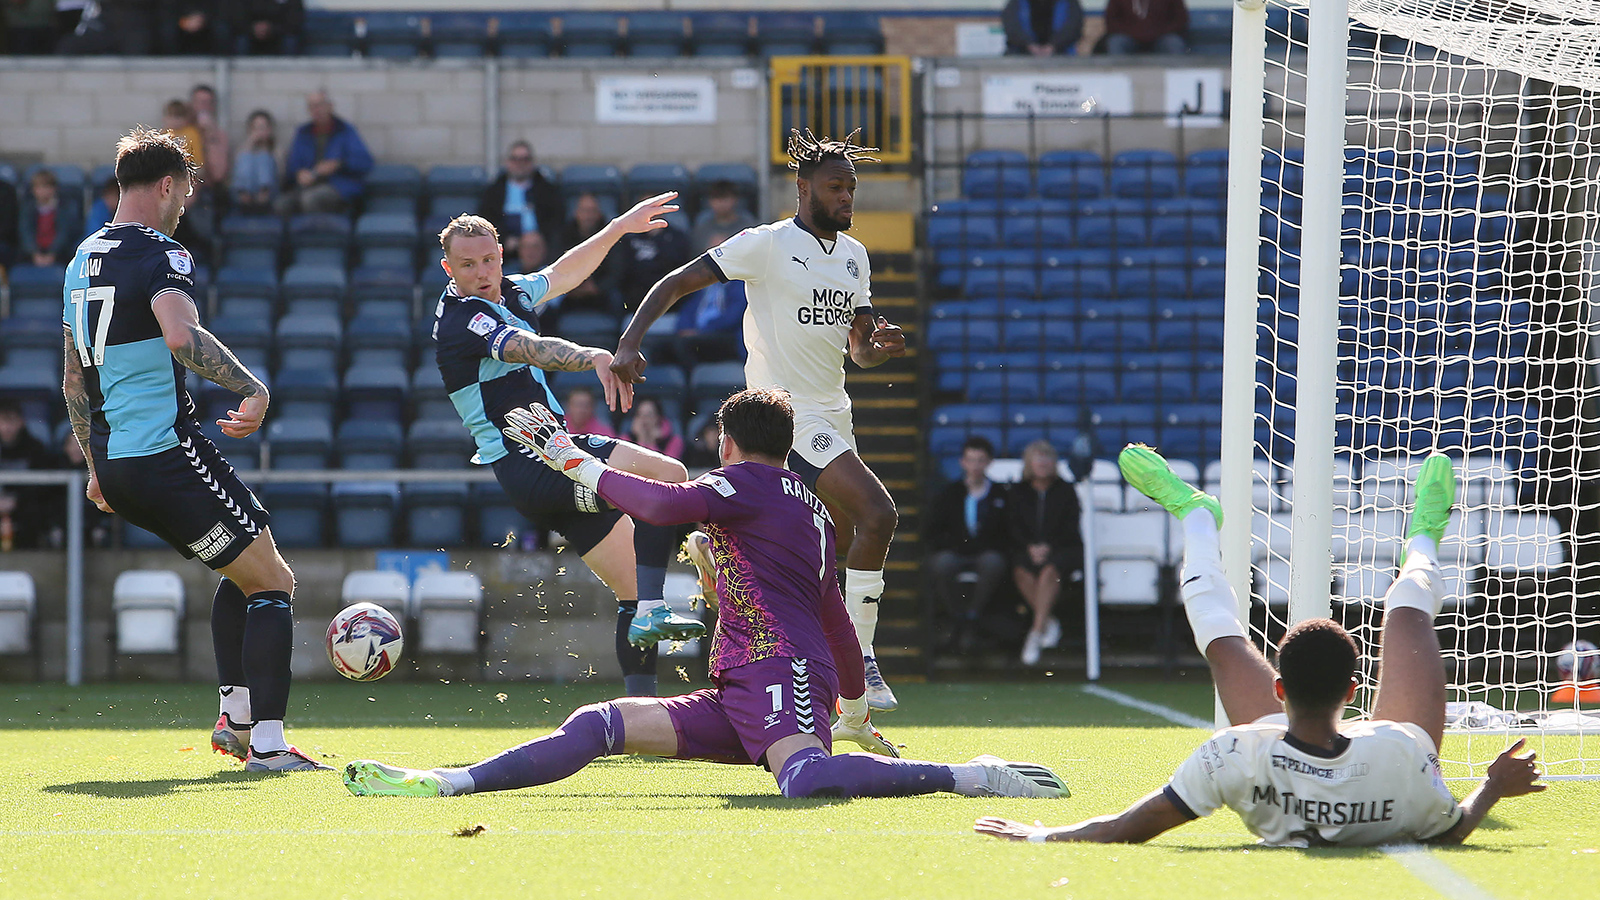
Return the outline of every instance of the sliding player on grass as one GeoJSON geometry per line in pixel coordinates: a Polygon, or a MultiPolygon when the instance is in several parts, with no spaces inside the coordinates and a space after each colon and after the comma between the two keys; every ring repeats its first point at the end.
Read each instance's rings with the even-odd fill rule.
{"type": "MultiPolygon", "coordinates": [[[[475,215],[461,215],[440,232],[444,268],[452,279],[437,304],[434,331],[438,366],[452,402],[477,444],[475,463],[490,466],[518,511],[531,520],[562,533],[570,546],[618,597],[616,649],[628,695],[655,695],[658,640],[689,640],[705,633],[702,623],[674,614],[664,603],[664,580],[672,549],[671,531],[636,522],[597,499],[593,491],[560,477],[501,434],[506,411],[539,402],[559,413],[561,409],[547,383],[543,371],[595,371],[611,408],[628,409],[633,390],[610,373],[611,353],[537,333],[538,307],[548,298],[560,296],[589,277],[621,235],[667,227],[659,215],[675,210],[670,193],[643,201],[540,272],[504,277],[502,249],[494,225],[475,215]]],[[[679,461],[631,443],[605,436],[579,436],[591,453],[624,470],[667,481],[684,481],[688,473],[679,461]]]]}
{"type": "Polygon", "coordinates": [[[627,754],[763,765],[774,774],[783,796],[894,796],[940,792],[1025,797],[1056,797],[1067,793],[1061,780],[1042,766],[982,757],[956,765],[902,760],[869,723],[860,650],[833,572],[834,537],[827,509],[783,463],[793,440],[793,413],[785,393],[771,390],[745,390],[728,399],[719,410],[721,467],[686,485],[652,480],[614,469],[578,447],[547,409],[510,412],[507,436],[528,446],[551,466],[638,519],[663,525],[706,521],[715,563],[719,611],[710,660],[712,687],[679,697],[622,699],[581,707],[557,731],[467,768],[410,770],[362,760],[348,764],[343,780],[354,795],[435,796],[522,788],[565,779],[601,756],[627,754]],[[829,755],[833,738],[846,738],[876,752],[829,755]],[[840,697],[841,720],[830,733],[826,719],[836,697],[840,697]]]}
{"type": "Polygon", "coordinates": [[[828,504],[845,554],[844,599],[863,651],[869,702],[873,709],[893,710],[898,702],[880,674],[873,643],[884,586],[883,569],[898,520],[891,494],[857,455],[843,365],[844,355],[865,369],[906,353],[902,329],[872,313],[869,258],[862,244],[844,233],[852,226],[857,161],[868,161],[874,149],[854,145],[855,132],[840,142],[795,132],[788,143],[790,167],[797,172],[797,213],[793,218],[743,231],[662,279],[648,293],[620,341],[610,369],[626,384],[643,380],[647,362],[639,349],[650,326],[684,296],[722,280],[746,282],[748,305],[744,320],[746,386],[782,388],[794,399],[795,440],[786,462],[828,504]]]}
{"type": "Polygon", "coordinates": [[[1367,845],[1406,840],[1457,843],[1469,836],[1497,800],[1543,790],[1532,754],[1517,757],[1520,739],[1491,763],[1484,783],[1459,805],[1443,783],[1437,754],[1445,727],[1446,681],[1433,621],[1442,605],[1437,544],[1447,526],[1456,491],[1452,462],[1440,453],[1428,458],[1419,473],[1402,569],[1385,597],[1379,683],[1371,720],[1340,721],[1355,692],[1356,644],[1332,619],[1309,619],[1291,627],[1280,645],[1277,674],[1247,637],[1237,615],[1237,600],[1223,573],[1217,527],[1222,517],[1219,502],[1179,479],[1155,451],[1137,443],[1123,450],[1118,462],[1126,480],[1182,520],[1186,540],[1182,584],[1183,602],[1197,642],[1208,662],[1231,727],[1218,732],[1178,768],[1170,782],[1121,813],[1059,828],[1026,825],[988,816],[977,821],[975,830],[999,837],[1032,841],[1142,842],[1226,804],[1264,844],[1301,847],[1328,844],[1367,845]]]}

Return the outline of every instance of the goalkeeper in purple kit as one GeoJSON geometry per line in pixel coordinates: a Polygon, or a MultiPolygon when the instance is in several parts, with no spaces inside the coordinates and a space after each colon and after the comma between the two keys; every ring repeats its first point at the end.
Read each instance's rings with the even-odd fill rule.
{"type": "Polygon", "coordinates": [[[974,796],[1056,797],[1068,794],[1064,783],[1046,767],[982,756],[962,765],[902,760],[869,722],[861,650],[833,573],[834,530],[825,506],[784,463],[793,440],[793,410],[784,391],[746,389],[727,400],[717,414],[724,434],[718,450],[723,466],[690,483],[671,484],[613,469],[576,446],[553,414],[540,405],[507,413],[505,435],[631,516],[659,526],[706,522],[719,610],[710,659],[711,688],[676,697],[619,699],[582,707],[553,732],[469,767],[416,770],[359,760],[345,767],[344,784],[355,795],[439,796],[530,787],[567,778],[601,756],[626,754],[762,765],[774,774],[783,796],[892,796],[945,792],[974,796]],[[873,752],[830,755],[833,739],[847,739],[873,752]],[[840,718],[830,731],[826,719],[837,698],[840,718]]]}

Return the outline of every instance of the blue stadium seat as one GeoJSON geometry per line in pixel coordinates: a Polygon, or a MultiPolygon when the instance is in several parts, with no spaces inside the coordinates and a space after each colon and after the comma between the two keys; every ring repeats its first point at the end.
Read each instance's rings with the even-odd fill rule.
{"type": "Polygon", "coordinates": [[[738,191],[746,209],[754,210],[759,207],[759,181],[754,168],[745,163],[708,163],[701,165],[694,173],[694,183],[695,205],[704,208],[709,190],[719,182],[730,182],[738,191]]]}
{"type": "Polygon", "coordinates": [[[354,15],[313,9],[304,13],[304,55],[315,57],[349,57],[353,53],[354,27],[354,15]]]}
{"type": "Polygon", "coordinates": [[[208,329],[222,340],[228,347],[236,352],[245,351],[269,352],[272,348],[273,330],[270,321],[263,317],[241,317],[219,316],[210,320],[207,324],[208,329]]]}
{"type": "Polygon", "coordinates": [[[346,339],[350,353],[350,368],[389,367],[404,368],[409,358],[412,338],[410,325],[402,318],[391,316],[359,315],[349,323],[346,339]]]}
{"type": "Polygon", "coordinates": [[[823,40],[824,52],[830,56],[876,55],[884,52],[885,42],[880,15],[872,10],[854,11],[827,11],[823,16],[824,26],[823,40]]]}
{"type": "Polygon", "coordinates": [[[1191,403],[1199,399],[1203,399],[1220,404],[1220,394],[1208,396],[1198,393],[1197,375],[1191,367],[1162,367],[1157,372],[1155,394],[1162,405],[1191,403]]]}
{"type": "MultiPolygon", "coordinates": [[[[468,12],[438,12],[430,15],[430,31],[432,55],[437,58],[455,58],[480,59],[486,55],[489,44],[488,16],[484,13],[468,12]]],[[[368,183],[370,192],[371,178],[369,174],[368,183]]]]}
{"type": "Polygon", "coordinates": [[[508,497],[498,484],[474,483],[469,490],[470,508],[475,511],[475,526],[482,544],[490,546],[506,546],[515,548],[521,536],[533,527],[514,507],[508,497]]]}
{"type": "Polygon", "coordinates": [[[370,419],[353,419],[341,423],[337,431],[337,446],[341,468],[367,471],[397,469],[400,464],[400,452],[403,445],[403,430],[398,420],[370,419]]]}
{"type": "Polygon", "coordinates": [[[347,369],[344,380],[343,397],[348,417],[356,419],[386,419],[398,421],[404,411],[410,379],[404,368],[398,365],[368,365],[347,369]]]}
{"type": "Polygon", "coordinates": [[[402,493],[405,509],[409,546],[440,550],[465,544],[469,493],[468,486],[461,482],[412,482],[405,485],[402,493]]]}
{"type": "Polygon", "coordinates": [[[272,483],[263,486],[260,499],[272,516],[271,530],[277,546],[292,548],[321,548],[326,542],[326,512],[328,504],[328,486],[321,484],[299,483],[272,483]]]}
{"type": "MultiPolygon", "coordinates": [[[[995,424],[940,426],[933,426],[928,431],[928,439],[930,454],[936,457],[947,457],[959,454],[963,443],[972,435],[979,435],[988,439],[998,448],[1002,443],[1002,429],[997,417],[995,424]]],[[[998,413],[999,408],[997,404],[994,408],[998,413]]]]}
{"type": "Polygon", "coordinates": [[[323,299],[327,298],[342,299],[347,284],[345,271],[342,266],[327,265],[297,264],[286,269],[281,285],[281,293],[285,300],[292,300],[308,298],[323,299]]]}
{"type": "Polygon", "coordinates": [[[673,163],[636,164],[627,173],[625,181],[625,196],[630,199],[645,194],[655,195],[670,191],[679,192],[679,206],[686,205],[690,197],[692,181],[689,171],[683,166],[673,163]]]}
{"type": "Polygon", "coordinates": [[[342,482],[334,485],[333,494],[338,545],[342,547],[393,547],[396,542],[395,514],[399,499],[399,485],[394,482],[342,482]]]}
{"type": "Polygon", "coordinates": [[[615,14],[603,13],[568,12],[563,14],[561,38],[564,56],[575,58],[604,58],[618,55],[622,46],[620,31],[621,18],[615,14]]]}
{"type": "Polygon", "coordinates": [[[551,19],[549,13],[521,12],[500,12],[495,15],[498,25],[494,42],[495,50],[499,56],[509,58],[543,58],[549,56],[553,38],[551,19]]]}
{"type": "Polygon", "coordinates": [[[473,198],[474,203],[486,184],[488,179],[484,167],[479,165],[435,165],[429,169],[425,185],[425,192],[429,197],[442,195],[465,196],[473,198]]]}
{"type": "MultiPolygon", "coordinates": [[[[635,398],[653,398],[659,401],[669,401],[679,405],[687,395],[689,386],[689,378],[681,366],[656,364],[650,366],[646,381],[635,384],[635,398]]],[[[590,382],[594,379],[591,373],[590,382]]],[[[589,388],[590,383],[584,383],[589,388]]]]}
{"type": "Polygon", "coordinates": [[[964,196],[975,198],[1027,197],[1032,192],[1032,175],[1029,161],[1024,153],[1013,150],[985,150],[972,153],[965,162],[962,184],[964,196]]]}
{"type": "Polygon", "coordinates": [[[39,367],[51,371],[59,371],[62,363],[63,337],[61,314],[61,302],[58,298],[53,305],[56,314],[24,317],[15,313],[0,328],[0,347],[5,365],[19,367],[39,367]]]}
{"type": "Polygon", "coordinates": [[[410,395],[415,419],[425,419],[458,420],[458,413],[450,400],[437,365],[431,360],[426,360],[413,371],[410,388],[410,395]]]}
{"type": "Polygon", "coordinates": [[[951,247],[965,249],[988,249],[1000,246],[1001,242],[996,220],[987,217],[941,216],[936,215],[928,217],[928,242],[932,247],[951,247]]]}
{"type": "Polygon", "coordinates": [[[271,384],[275,416],[309,418],[318,418],[331,422],[335,402],[338,396],[338,379],[330,367],[313,369],[292,369],[284,368],[274,373],[271,384]]]}
{"type": "Polygon", "coordinates": [[[1038,271],[1033,268],[1007,268],[980,268],[968,269],[965,275],[964,290],[970,296],[984,295],[1005,298],[1033,297],[1038,291],[1038,271]]]}
{"type": "Polygon", "coordinates": [[[329,468],[333,443],[333,432],[328,420],[319,418],[275,417],[267,426],[267,439],[273,469],[285,470],[312,470],[329,468]]]}
{"type": "MultiPolygon", "coordinates": [[[[280,293],[279,281],[274,269],[265,267],[224,266],[217,274],[219,296],[249,297],[276,302],[280,293]]],[[[12,274],[14,293],[17,269],[13,269],[12,274]]]]}
{"type": "Polygon", "coordinates": [[[1225,198],[1227,194],[1227,176],[1228,150],[1223,148],[1192,152],[1186,160],[1185,181],[1188,196],[1200,198],[1225,198]]]}
{"type": "Polygon", "coordinates": [[[819,17],[812,13],[792,12],[763,13],[757,17],[757,45],[760,54],[764,56],[793,55],[810,55],[818,50],[819,17]]]}
{"type": "Polygon", "coordinates": [[[691,400],[696,403],[713,400],[720,401],[745,387],[745,376],[742,362],[714,362],[697,364],[691,372],[689,390],[691,400]]]}
{"type": "Polygon", "coordinates": [[[577,164],[567,166],[562,170],[561,185],[563,196],[567,199],[569,215],[573,203],[580,194],[593,193],[602,203],[602,208],[606,208],[608,202],[612,204],[608,213],[615,215],[614,211],[624,200],[624,184],[620,170],[616,166],[602,165],[577,164]]]}
{"type": "Polygon", "coordinates": [[[375,247],[400,248],[405,251],[408,265],[411,252],[419,237],[419,231],[414,213],[404,212],[368,212],[357,220],[354,236],[356,245],[363,249],[375,247]]]}
{"type": "Polygon", "coordinates": [[[423,27],[424,17],[401,12],[369,12],[362,15],[365,25],[365,52],[368,57],[390,59],[412,59],[420,56],[423,40],[423,27]]]}
{"type": "Polygon", "coordinates": [[[1064,150],[1044,153],[1039,159],[1038,190],[1041,197],[1068,200],[1096,200],[1106,193],[1105,164],[1098,154],[1088,151],[1064,150]]]}
{"type": "Polygon", "coordinates": [[[342,327],[337,317],[323,315],[297,315],[284,317],[277,325],[277,341],[281,366],[286,369],[325,369],[331,371],[336,368],[342,341],[342,327]]]}
{"type": "Polygon", "coordinates": [[[284,242],[284,221],[275,215],[234,215],[223,218],[221,229],[224,242],[230,252],[243,248],[266,249],[275,255],[284,242]]]}
{"type": "Polygon", "coordinates": [[[998,321],[976,319],[936,321],[929,323],[925,340],[926,346],[932,350],[997,350],[1000,346],[1000,329],[998,321]]]}
{"type": "Polygon", "coordinates": [[[59,305],[62,301],[66,273],[64,266],[50,266],[16,265],[9,270],[9,281],[13,299],[54,299],[59,305]]]}
{"type": "Polygon", "coordinates": [[[964,427],[999,426],[1004,420],[1004,411],[1000,407],[990,404],[951,404],[938,407],[933,411],[931,422],[937,426],[964,427]]]}
{"type": "Polygon", "coordinates": [[[626,42],[629,55],[642,58],[670,58],[687,55],[686,18],[680,13],[659,11],[655,12],[631,12],[628,17],[626,42]]]}
{"type": "Polygon", "coordinates": [[[466,467],[474,451],[474,441],[459,418],[453,418],[420,419],[412,423],[407,434],[407,453],[412,467],[422,469],[457,469],[466,467]]]}
{"type": "Polygon", "coordinates": [[[1157,150],[1133,150],[1120,153],[1112,158],[1110,180],[1111,192],[1115,197],[1134,199],[1158,199],[1176,197],[1179,193],[1179,179],[1177,159],[1171,152],[1157,150]]]}
{"type": "MultiPolygon", "coordinates": [[[[402,320],[409,320],[411,313],[416,275],[410,267],[362,266],[352,272],[349,279],[348,294],[356,317],[376,315],[402,320]]],[[[428,296],[427,313],[431,318],[434,296],[428,296]]]]}

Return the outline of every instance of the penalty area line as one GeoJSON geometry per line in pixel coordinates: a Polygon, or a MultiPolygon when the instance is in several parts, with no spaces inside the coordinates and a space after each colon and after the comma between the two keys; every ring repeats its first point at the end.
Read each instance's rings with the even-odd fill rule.
{"type": "Polygon", "coordinates": [[[1493,896],[1478,885],[1434,855],[1427,847],[1413,843],[1380,846],[1381,851],[1404,868],[1412,875],[1442,896],[1464,900],[1494,900],[1493,896]]]}
{"type": "Polygon", "coordinates": [[[1214,723],[1188,714],[1164,705],[1140,699],[1124,693],[1095,684],[1087,684],[1080,687],[1082,692],[1123,706],[1141,711],[1184,727],[1200,728],[1209,731],[1215,730],[1214,723]]]}

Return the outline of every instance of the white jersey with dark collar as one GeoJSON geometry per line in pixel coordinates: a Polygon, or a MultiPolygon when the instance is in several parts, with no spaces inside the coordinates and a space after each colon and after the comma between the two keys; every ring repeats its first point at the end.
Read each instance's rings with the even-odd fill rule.
{"type": "Polygon", "coordinates": [[[748,304],[744,319],[744,337],[748,355],[745,367],[747,387],[779,387],[788,391],[797,410],[846,411],[851,405],[844,388],[843,360],[848,348],[848,336],[856,314],[871,314],[869,261],[863,244],[841,232],[835,241],[822,240],[793,217],[742,231],[704,255],[723,281],[745,281],[748,304]]]}
{"type": "Polygon", "coordinates": [[[1168,798],[1191,816],[1205,816],[1225,805],[1235,810],[1250,831],[1266,845],[1303,847],[1322,844],[1371,845],[1400,840],[1424,841],[1451,829],[1461,819],[1462,809],[1443,782],[1436,751],[1429,736],[1415,724],[1382,720],[1342,724],[1340,746],[1332,751],[1300,742],[1287,733],[1285,716],[1279,714],[1219,731],[1180,766],[1165,790],[1168,798]]]}

